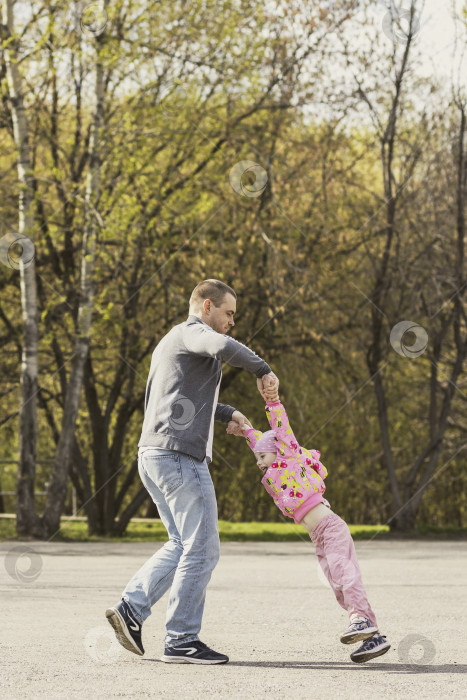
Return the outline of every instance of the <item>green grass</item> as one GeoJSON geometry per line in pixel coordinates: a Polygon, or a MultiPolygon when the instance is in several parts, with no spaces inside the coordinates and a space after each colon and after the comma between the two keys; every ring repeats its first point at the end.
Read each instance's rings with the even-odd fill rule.
{"type": "MultiPolygon", "coordinates": [[[[238,523],[219,520],[220,541],[254,542],[262,541],[297,542],[303,540],[307,541],[308,536],[304,528],[291,522],[260,522],[238,523]]],[[[160,521],[136,522],[130,523],[124,536],[115,538],[96,536],[88,536],[86,522],[82,521],[62,520],[62,528],[51,541],[101,542],[105,541],[120,542],[161,542],[167,540],[166,530],[160,521]]],[[[375,537],[388,536],[389,527],[384,525],[349,525],[353,540],[368,540],[375,537]]],[[[460,528],[452,526],[443,527],[421,526],[416,530],[415,535],[422,536],[467,537],[467,528],[460,528]]],[[[0,518],[0,540],[10,540],[19,539],[15,530],[15,520],[11,518],[0,518]]]]}
{"type": "MultiPolygon", "coordinates": [[[[256,522],[244,523],[236,523],[219,520],[220,541],[299,541],[308,536],[304,528],[293,523],[256,522]]],[[[99,542],[105,541],[124,542],[167,541],[167,532],[160,521],[141,522],[131,522],[124,536],[116,538],[94,536],[88,536],[86,522],[78,521],[62,520],[62,526],[60,532],[54,537],[53,541],[99,542]]],[[[377,534],[389,532],[389,526],[357,525],[350,525],[350,529],[354,539],[369,539],[377,534]]],[[[15,519],[0,518],[0,540],[13,539],[18,539],[15,529],[15,519]]]]}
{"type": "MultiPolygon", "coordinates": [[[[219,521],[219,529],[221,541],[299,541],[304,538],[307,539],[308,535],[303,526],[297,525],[291,521],[290,523],[275,523],[271,522],[267,523],[260,522],[240,523],[235,523],[223,521],[219,521]]],[[[349,528],[354,539],[369,539],[378,533],[390,531],[388,526],[359,525],[350,525],[349,528]]]]}

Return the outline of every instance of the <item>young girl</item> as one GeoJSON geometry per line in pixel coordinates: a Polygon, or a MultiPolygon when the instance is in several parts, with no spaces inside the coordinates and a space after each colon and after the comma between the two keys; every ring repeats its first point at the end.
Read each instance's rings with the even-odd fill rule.
{"type": "Polygon", "coordinates": [[[324,480],[327,475],[327,470],[320,460],[320,452],[300,447],[290,426],[285,409],[279,399],[276,388],[270,393],[260,392],[266,400],[266,412],[271,430],[264,433],[253,429],[240,430],[238,423],[230,422],[227,428],[227,433],[245,436],[249,446],[255,454],[257,465],[263,474],[262,483],[283,514],[304,525],[316,547],[316,553],[320,564],[335,594],[337,601],[350,614],[349,626],[340,637],[341,643],[350,644],[363,641],[362,645],[349,656],[353,662],[362,663],[386,653],[391,648],[385,637],[380,634],[374,613],[368,601],[363,584],[353,541],[347,524],[331,510],[323,495],[325,489],[324,480]]]}

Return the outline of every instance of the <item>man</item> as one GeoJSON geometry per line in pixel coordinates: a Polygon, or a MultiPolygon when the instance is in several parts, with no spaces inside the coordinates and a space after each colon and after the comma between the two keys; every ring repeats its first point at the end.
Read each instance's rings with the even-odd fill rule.
{"type": "Polygon", "coordinates": [[[236,294],[232,288],[218,280],[209,279],[198,284],[191,295],[188,319],[170,330],[154,349],[146,388],[144,421],[139,442],[138,467],[141,479],[156,505],[161,519],[168,532],[169,541],[148,560],[127,584],[120,603],[105,612],[122,646],[138,655],[144,654],[141,636],[142,623],[151,613],[152,606],[170,589],[166,621],[165,652],[161,660],[168,662],[208,664],[227,663],[228,657],[212,650],[199,640],[206,589],[220,552],[216,497],[208,466],[212,459],[212,445],[215,419],[227,424],[232,420],[242,427],[252,427],[244,415],[231,406],[218,403],[222,361],[256,374],[258,386],[266,389],[275,385],[277,379],[266,362],[245,346],[225,335],[233,325],[236,308],[236,294]]]}

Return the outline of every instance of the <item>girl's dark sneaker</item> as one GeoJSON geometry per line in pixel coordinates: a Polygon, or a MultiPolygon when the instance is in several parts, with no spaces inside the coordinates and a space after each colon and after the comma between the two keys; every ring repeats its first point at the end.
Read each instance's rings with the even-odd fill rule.
{"type": "Polygon", "coordinates": [[[229,662],[228,656],[219,653],[212,650],[199,640],[195,640],[178,646],[167,647],[166,645],[164,656],[161,657],[161,660],[168,663],[184,663],[203,664],[207,665],[212,664],[221,664],[229,662]]]}
{"type": "Polygon", "coordinates": [[[128,603],[122,599],[119,604],[106,610],[106,617],[113,628],[116,634],[117,639],[124,648],[138,655],[144,655],[144,649],[142,643],[141,635],[142,625],[136,619],[128,603]]]}
{"type": "Polygon", "coordinates": [[[370,621],[370,620],[362,616],[356,616],[351,618],[349,626],[345,632],[340,637],[340,641],[344,644],[351,644],[372,637],[378,630],[370,621]]]}
{"type": "Polygon", "coordinates": [[[361,646],[354,652],[350,656],[351,660],[356,663],[363,663],[386,653],[390,648],[390,644],[387,642],[386,637],[377,633],[370,638],[365,640],[361,646]]]}

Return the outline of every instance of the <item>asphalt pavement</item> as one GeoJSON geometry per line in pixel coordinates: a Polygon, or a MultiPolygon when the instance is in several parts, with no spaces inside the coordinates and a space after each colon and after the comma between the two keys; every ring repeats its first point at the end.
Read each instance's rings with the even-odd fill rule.
{"type": "Polygon", "coordinates": [[[222,543],[221,559],[208,588],[201,640],[230,657],[230,663],[216,667],[161,663],[167,595],[157,604],[143,627],[144,658],[132,654],[120,647],[105,617],[105,608],[116,603],[127,580],[161,543],[0,543],[0,586],[2,606],[0,673],[1,698],[93,699],[124,698],[308,698],[352,700],[358,698],[467,698],[467,543],[463,541],[375,541],[355,543],[367,591],[381,629],[393,646],[386,655],[362,665],[353,664],[348,656],[354,647],[341,645],[339,635],[347,625],[346,613],[338,605],[321,572],[311,543],[222,543]]]}

